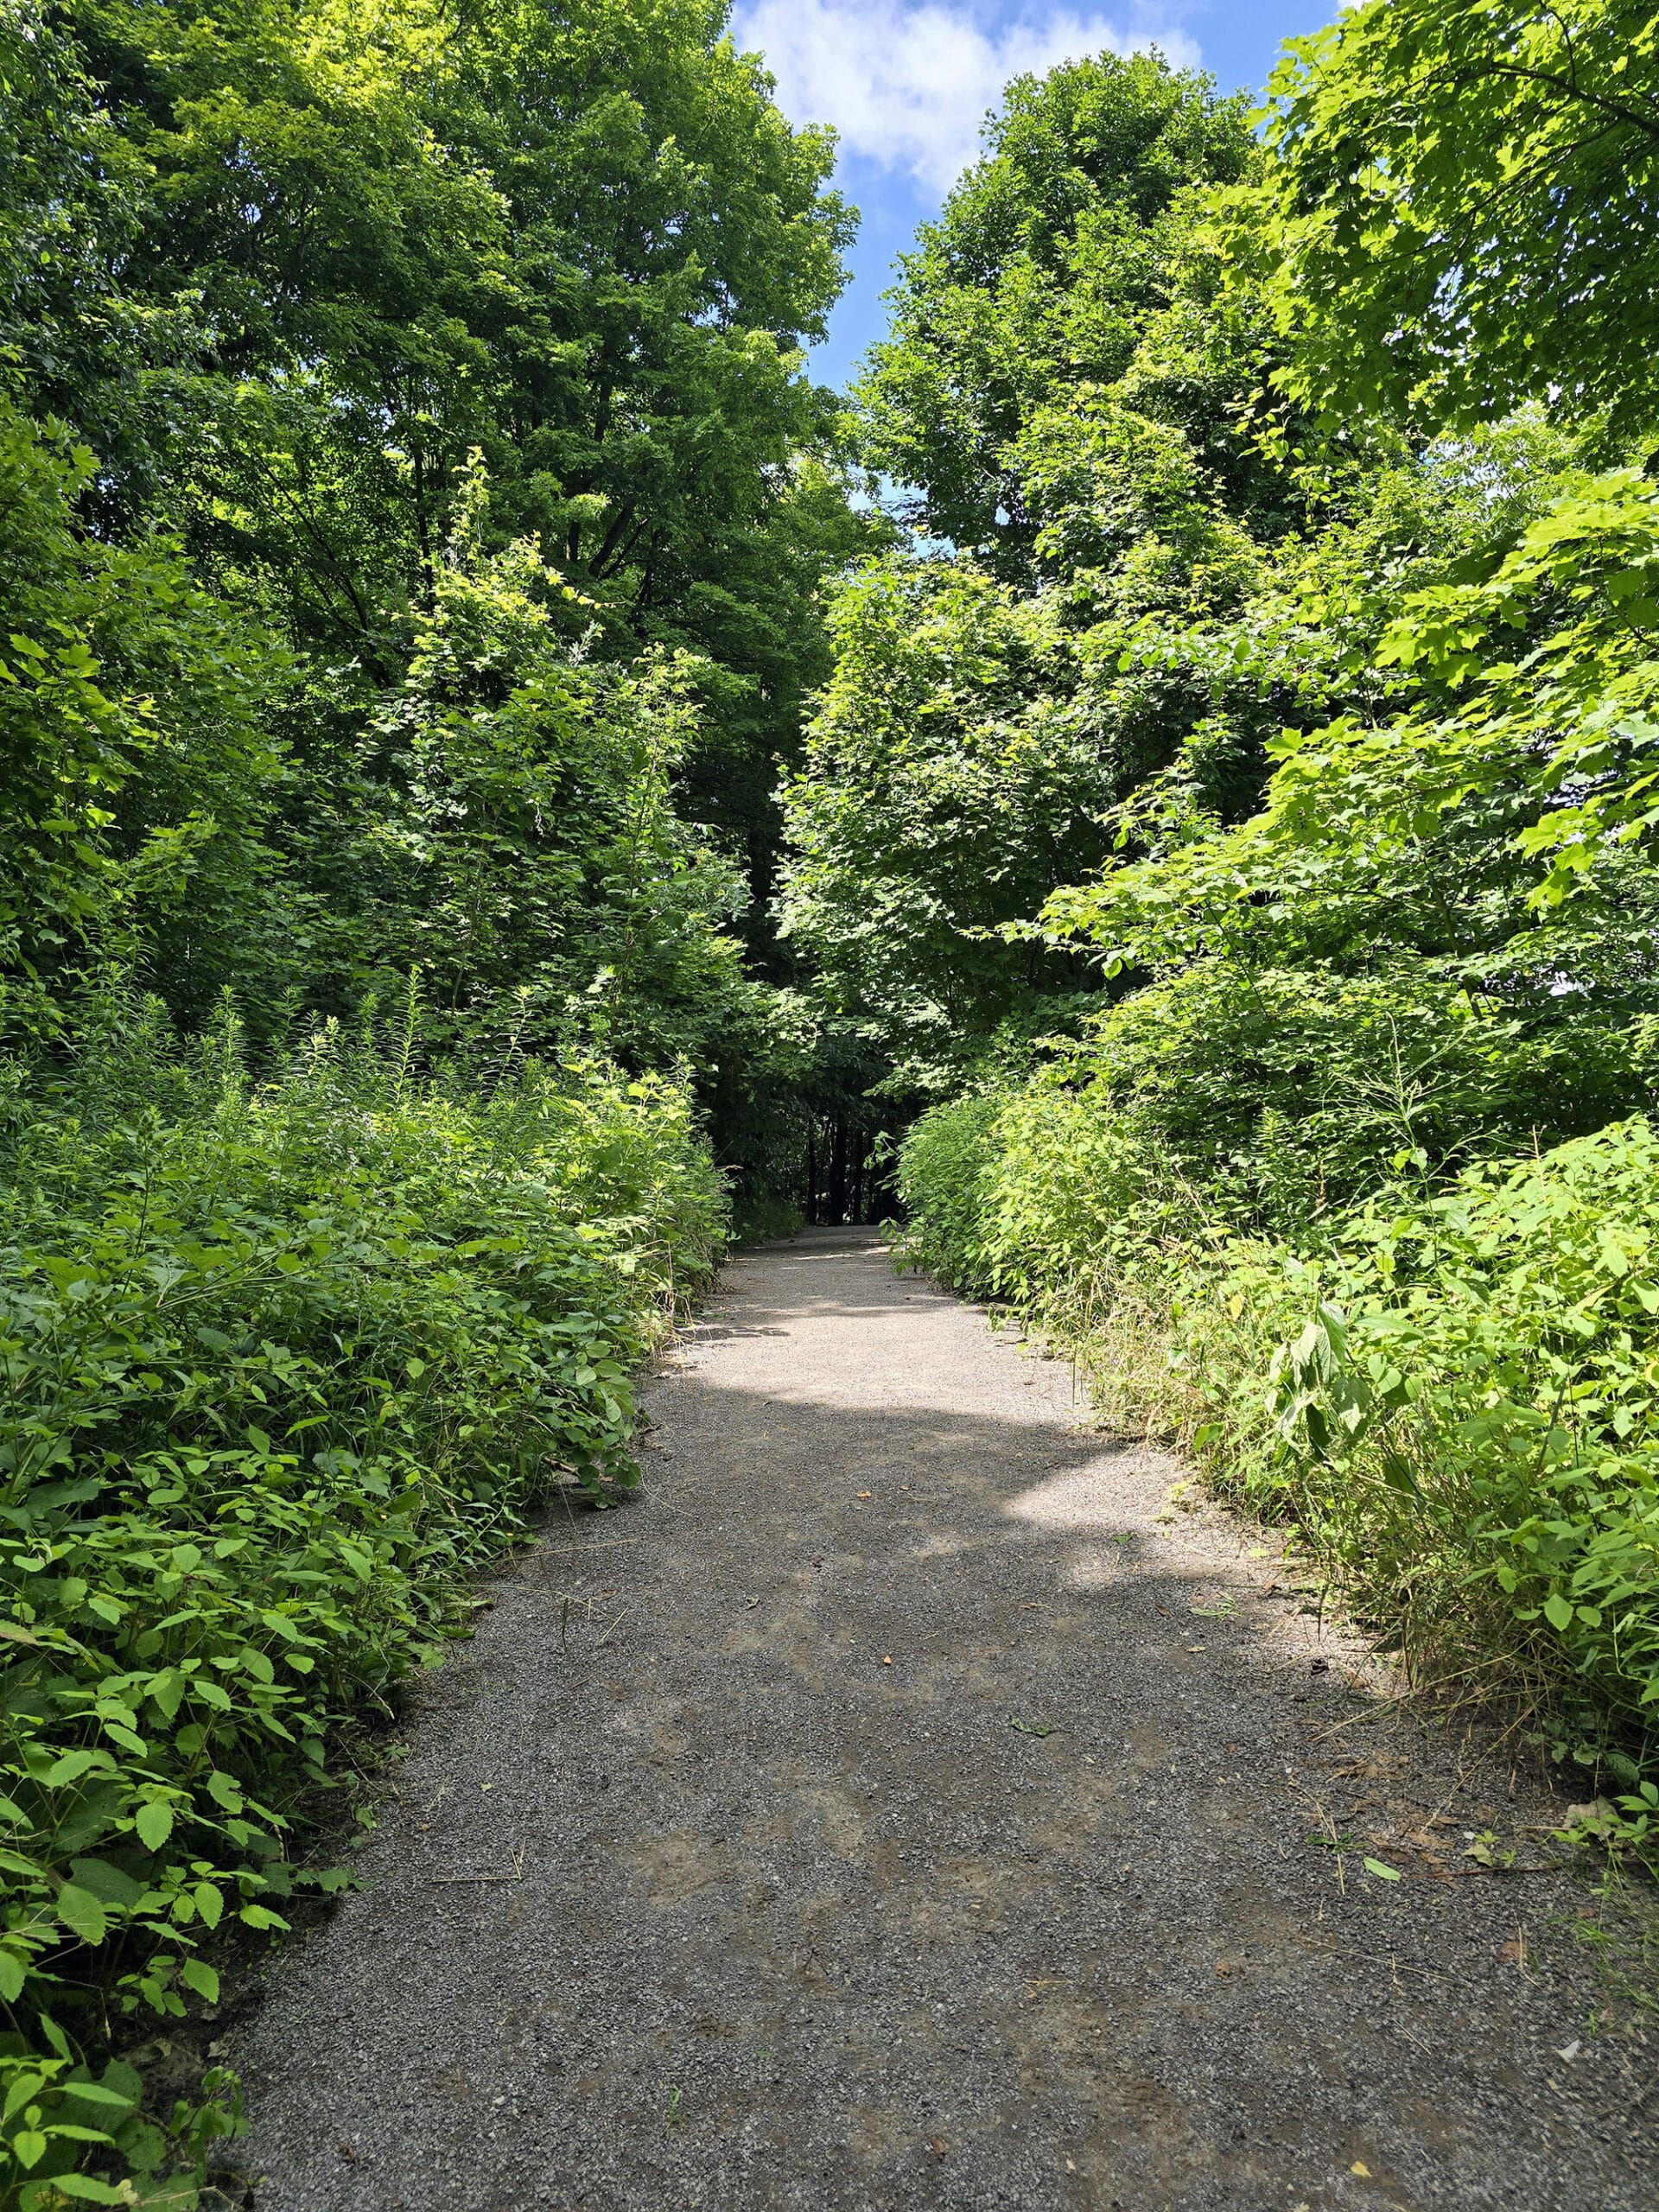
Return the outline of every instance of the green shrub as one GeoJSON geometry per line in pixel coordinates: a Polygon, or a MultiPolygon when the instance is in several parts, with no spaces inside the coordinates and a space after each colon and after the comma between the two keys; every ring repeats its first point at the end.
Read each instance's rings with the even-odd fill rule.
{"type": "MultiPolygon", "coordinates": [[[[397,1052],[317,1037],[277,1082],[249,1084],[227,1030],[190,1060],[161,1048],[154,1017],[85,1021],[87,1057],[53,1097],[14,1069],[0,1221],[0,1547],[5,1923],[0,1990],[16,2028],[0,2058],[12,2077],[0,2139],[0,2205],[45,2204],[101,2129],[140,2172],[166,2164],[180,2147],[138,2113],[137,2081],[123,2069],[94,2084],[82,2058],[218,1990],[201,1944],[225,1923],[279,1932],[301,1871],[296,1829],[308,1794],[326,1787],[339,1730],[442,1649],[467,1572],[520,1533],[538,1502],[562,1482],[603,1497],[632,1484],[631,1371],[683,1292],[708,1276],[722,1236],[724,1194],[674,1083],[627,1080],[599,1065],[530,1069],[481,1102],[400,1075],[397,1052]]],[[[187,2156],[218,2120],[180,2114],[187,2156]]]]}
{"type": "Polygon", "coordinates": [[[1638,1117],[1525,1159],[1478,1162],[1440,1183],[1420,1175],[1295,1240],[1236,1233],[1214,1188],[1188,1180],[1142,1110],[1118,1108],[1105,1084],[1078,1090],[1041,1078],[934,1109],[916,1126],[902,1157],[910,1256],[963,1287],[1011,1299],[1085,1358],[1107,1418],[1160,1431],[1194,1453],[1215,1485],[1255,1511],[1296,1525],[1307,1548],[1415,1669],[1440,1681],[1525,1692],[1547,1713],[1557,1745],[1633,1782],[1653,1764],[1659,1682],[1659,1137],[1638,1117]]]}
{"type": "Polygon", "coordinates": [[[1299,1509],[1362,1589],[1382,1574],[1411,1589],[1439,1643],[1452,1641],[1468,1619],[1497,1611],[1508,1650],[1534,1675],[1555,1675],[1614,1719],[1642,1756],[1650,1749],[1659,1712],[1659,1139],[1639,1118],[1520,1163],[1470,1169],[1450,1192],[1396,1210],[1377,1204],[1348,1224],[1342,1248],[1318,1273],[1319,1305],[1276,1363],[1276,1415],[1299,1509]]]}
{"type": "Polygon", "coordinates": [[[992,1287],[982,1245],[986,1176],[996,1160],[998,1124],[1005,1099],[995,1091],[970,1095],[928,1109],[910,1128],[900,1154],[899,1192],[909,1218],[904,1249],[920,1266],[958,1288],[976,1293],[992,1287]]]}

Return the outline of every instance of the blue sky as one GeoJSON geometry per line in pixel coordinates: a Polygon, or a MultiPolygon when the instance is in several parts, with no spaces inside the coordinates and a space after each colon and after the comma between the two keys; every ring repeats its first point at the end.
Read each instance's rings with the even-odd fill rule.
{"type": "Polygon", "coordinates": [[[918,223],[935,214],[951,181],[976,149],[980,120],[1009,77],[1085,53],[1158,44],[1173,61],[1210,70],[1224,90],[1262,85],[1282,40],[1313,29],[1337,12],[1332,0],[736,0],[731,28],[741,48],[762,52],[777,79],[779,102],[794,122],[830,122],[842,135],[837,182],[862,213],[860,237],[851,256],[852,281],[834,314],[829,341],[812,352],[810,372],[817,381],[842,384],[886,321],[880,297],[918,223]]]}

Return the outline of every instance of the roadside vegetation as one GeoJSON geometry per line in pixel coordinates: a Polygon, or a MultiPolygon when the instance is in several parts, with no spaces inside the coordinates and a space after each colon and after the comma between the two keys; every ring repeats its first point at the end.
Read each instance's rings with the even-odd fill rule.
{"type": "Polygon", "coordinates": [[[22,3],[0,14],[0,2207],[194,2202],[213,2137],[238,2126],[236,2083],[186,2063],[227,1956],[276,1940],[327,1870],[356,1764],[409,1676],[467,1628],[468,1576],[556,1500],[608,1505],[632,1485],[632,1374],[747,1215],[791,1222],[791,1175],[818,1124],[868,1080],[805,999],[764,920],[778,842],[775,760],[798,747],[802,694],[829,669],[822,583],[888,527],[861,509],[835,406],[801,367],[838,285],[848,226],[823,133],[792,131],[704,5],[607,0],[575,10],[243,0],[232,6],[22,3]]]}
{"type": "Polygon", "coordinates": [[[204,1944],[284,1931],[295,1897],[347,1878],[304,1864],[366,1720],[391,1719],[398,1683],[467,1623],[467,1580],[560,1491],[605,1502],[633,1484],[632,1370],[714,1266],[726,1221],[726,1197],[681,1090],[666,1077],[627,1080],[601,1065],[536,1065],[483,1092],[417,1077],[398,1064],[397,1039],[316,1033],[275,1079],[249,1079],[229,1014],[189,1050],[168,1046],[160,1008],[111,1003],[75,1008],[81,1056],[72,1079],[41,1100],[12,1092],[0,1227],[0,1313],[8,1402],[1,1416],[7,1715],[3,1789],[9,1929],[0,1945],[0,1996],[40,2040],[1,2056],[13,2189],[33,2187],[106,2136],[136,2177],[167,2177],[234,2122],[234,2089],[214,2076],[170,2116],[147,2111],[130,2056],[86,2073],[73,2044],[140,2048],[220,1984],[204,1944]]]}

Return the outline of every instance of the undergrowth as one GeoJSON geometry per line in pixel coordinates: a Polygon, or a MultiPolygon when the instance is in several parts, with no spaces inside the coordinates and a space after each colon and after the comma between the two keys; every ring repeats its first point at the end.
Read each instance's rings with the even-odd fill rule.
{"type": "Polygon", "coordinates": [[[1109,1423],[1162,1435],[1185,1452],[1221,1496],[1297,1532],[1303,1548],[1422,1687],[1529,1709],[1556,1758],[1587,1768],[1608,1794],[1597,1819],[1603,1837],[1653,1858],[1659,1821],[1659,1139],[1639,1116],[1526,1158],[1486,1160],[1440,1179],[1405,1174],[1299,1237],[1240,1233],[1210,1192],[1171,1170],[1168,1154],[1108,1093],[1040,1079],[937,1108],[917,1125],[903,1155],[908,1258],[961,1287],[1013,1302],[1081,1361],[1109,1423]]]}
{"type": "Polygon", "coordinates": [[[481,1093],[417,1080],[397,1040],[320,1033],[271,1080],[249,1079],[232,1018],[192,1049],[174,1045],[158,1008],[108,1001],[86,1008],[79,1059],[66,1075],[18,1064],[4,1071],[0,1241],[0,1552],[5,1913],[0,1981],[10,2029],[0,2048],[0,2206],[30,2212],[71,2202],[188,2204],[211,2139],[237,2126],[234,2083],[210,2075],[202,2101],[157,2116],[121,2050],[219,1988],[208,1948],[219,1929],[280,1936],[296,1891],[345,1878],[302,1872],[305,1809],[333,1785],[332,1752],[352,1715],[381,1708],[461,1624],[466,1576],[514,1538],[556,1484],[607,1498],[632,1485],[631,1371],[684,1295],[709,1275],[724,1232],[724,1192],[674,1081],[628,1079],[598,1064],[525,1067],[481,1093]]]}

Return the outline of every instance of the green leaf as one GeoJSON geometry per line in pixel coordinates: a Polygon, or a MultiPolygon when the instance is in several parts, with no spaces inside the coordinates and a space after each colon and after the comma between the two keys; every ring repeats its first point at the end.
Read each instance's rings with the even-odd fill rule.
{"type": "Polygon", "coordinates": [[[1552,1593],[1545,1601],[1543,1611],[1551,1624],[1559,1631],[1565,1631],[1572,1623],[1574,1616],[1574,1607],[1569,1600],[1559,1593],[1552,1593]]]}
{"type": "Polygon", "coordinates": [[[186,1688],[185,1678],[175,1669],[168,1668],[155,1676],[149,1685],[148,1694],[165,1719],[170,1721],[175,1719],[181,1705],[186,1688]]]}
{"type": "Polygon", "coordinates": [[[164,1847],[173,1831],[175,1816],[172,1806],[164,1800],[151,1800],[141,1806],[135,1815],[135,1828],[141,1840],[148,1850],[158,1853],[164,1847]]]}
{"type": "Polygon", "coordinates": [[[105,2069],[103,2078],[104,2086],[124,2096],[128,2103],[135,2106],[141,2102],[143,2092],[143,2079],[135,2068],[122,2060],[112,2060],[105,2069]]]}
{"type": "Polygon", "coordinates": [[[77,1857],[71,1861],[70,1872],[73,1881],[106,1905],[113,1904],[129,1908],[137,1904],[143,1893],[143,1885],[120,1868],[98,1858],[77,1857]]]}
{"type": "Polygon", "coordinates": [[[73,2081],[64,2084],[66,2094],[72,2094],[76,2101],[124,2112],[131,2109],[136,2100],[103,2084],[89,2081],[73,2081]]]}
{"type": "Polygon", "coordinates": [[[9,2121],[16,2112],[31,2103],[45,2085],[46,2076],[38,2070],[31,2069],[21,2073],[13,2079],[7,2091],[3,2117],[9,2121]]]}
{"type": "Polygon", "coordinates": [[[57,1917],[86,1943],[95,1946],[104,1942],[108,1928],[108,1916],[101,1900],[73,1883],[65,1883],[54,1904],[57,1917]]]}
{"type": "Polygon", "coordinates": [[[15,1951],[8,1948],[0,1947],[0,2000],[9,2003],[15,2002],[22,1993],[29,1968],[28,1962],[15,1951]]]}
{"type": "Polygon", "coordinates": [[[51,1766],[44,1777],[46,1786],[52,1788],[63,1787],[79,1779],[90,1769],[101,1764],[99,1753],[86,1750],[78,1750],[62,1755],[51,1766]]]}
{"type": "Polygon", "coordinates": [[[1376,1877],[1389,1881],[1399,1881],[1402,1878],[1401,1871],[1374,1858],[1363,1857],[1362,1863],[1366,1871],[1376,1877]]]}
{"type": "Polygon", "coordinates": [[[180,1970],[181,1978],[186,1985],[210,2003],[217,2002],[219,1992],[219,1977],[213,1967],[200,1959],[189,1958],[185,1960],[180,1970]]]}

